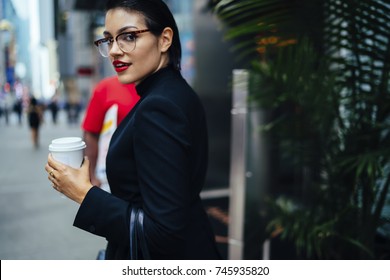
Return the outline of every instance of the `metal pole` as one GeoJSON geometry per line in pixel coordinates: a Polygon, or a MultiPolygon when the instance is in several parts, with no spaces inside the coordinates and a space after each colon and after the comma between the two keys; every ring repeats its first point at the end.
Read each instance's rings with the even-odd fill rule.
{"type": "Polygon", "coordinates": [[[246,132],[247,110],[248,84],[249,72],[246,70],[233,70],[233,95],[231,115],[232,121],[231,144],[231,152],[230,175],[229,183],[230,193],[229,215],[230,217],[228,234],[229,238],[228,258],[238,260],[243,259],[244,236],[245,204],[245,200],[246,164],[246,132]]]}

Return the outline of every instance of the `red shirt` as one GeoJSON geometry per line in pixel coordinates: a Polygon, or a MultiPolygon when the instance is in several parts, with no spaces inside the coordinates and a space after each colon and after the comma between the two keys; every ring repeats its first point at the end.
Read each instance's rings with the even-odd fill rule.
{"type": "Polygon", "coordinates": [[[117,104],[118,106],[118,124],[122,121],[129,111],[133,108],[140,98],[136,92],[134,84],[121,84],[116,76],[112,76],[104,79],[97,84],[94,89],[93,94],[89,102],[82,125],[82,129],[89,132],[99,134],[102,128],[105,115],[107,111],[112,105],[117,104]]]}

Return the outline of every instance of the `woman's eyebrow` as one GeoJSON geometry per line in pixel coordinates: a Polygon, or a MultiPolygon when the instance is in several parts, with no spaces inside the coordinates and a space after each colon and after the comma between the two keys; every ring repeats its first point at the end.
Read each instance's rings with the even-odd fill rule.
{"type": "MultiPolygon", "coordinates": [[[[128,29],[132,28],[135,29],[139,29],[135,26],[131,26],[131,25],[129,26],[125,26],[121,28],[117,31],[117,34],[119,34],[123,32],[128,29]]],[[[111,33],[108,31],[104,31],[103,34],[105,36],[111,36],[111,33]]]]}
{"type": "Polygon", "coordinates": [[[117,33],[119,33],[117,34],[121,33],[130,28],[137,29],[139,29],[135,26],[127,26],[120,28],[117,33]]]}
{"type": "Polygon", "coordinates": [[[103,34],[103,36],[111,36],[110,32],[106,31],[104,31],[103,34]]]}

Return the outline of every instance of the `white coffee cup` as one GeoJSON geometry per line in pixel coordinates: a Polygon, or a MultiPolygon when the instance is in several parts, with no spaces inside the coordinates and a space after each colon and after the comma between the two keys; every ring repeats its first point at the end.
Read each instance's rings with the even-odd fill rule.
{"type": "Polygon", "coordinates": [[[54,159],[61,162],[74,168],[79,168],[83,162],[84,154],[84,150],[86,146],[85,142],[79,137],[65,137],[61,138],[53,139],[49,147],[49,151],[52,155],[54,159]]]}

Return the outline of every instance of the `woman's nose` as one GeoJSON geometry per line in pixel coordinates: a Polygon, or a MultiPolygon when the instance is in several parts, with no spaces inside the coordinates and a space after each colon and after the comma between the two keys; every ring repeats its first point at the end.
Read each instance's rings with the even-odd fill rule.
{"type": "Polygon", "coordinates": [[[120,55],[124,54],[123,53],[123,52],[119,46],[119,45],[115,39],[112,43],[112,45],[109,51],[109,54],[114,57],[120,55]]]}

